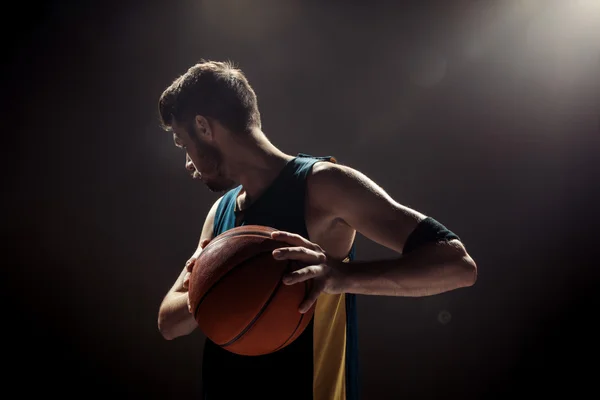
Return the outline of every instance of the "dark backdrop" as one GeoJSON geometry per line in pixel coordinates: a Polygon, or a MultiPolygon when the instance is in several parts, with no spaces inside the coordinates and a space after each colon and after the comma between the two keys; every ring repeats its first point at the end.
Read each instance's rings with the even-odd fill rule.
{"type": "MultiPolygon", "coordinates": [[[[189,178],[182,154],[158,125],[156,101],[164,87],[201,58],[234,61],[246,74],[257,93],[266,135],[285,152],[332,156],[370,176],[400,202],[438,219],[460,236],[479,266],[479,279],[474,287],[426,298],[359,297],[359,333],[363,394],[366,399],[446,398],[481,399],[578,391],[594,387],[597,263],[594,258],[598,220],[599,58],[600,7],[593,1],[463,1],[383,2],[228,1],[28,3],[3,13],[3,86],[5,198],[3,234],[8,256],[5,262],[3,327],[8,383],[16,383],[19,394],[55,394],[71,397],[118,395],[128,398],[196,398],[200,388],[201,333],[166,342],[157,331],[157,307],[196,245],[204,217],[217,196],[189,178]]],[[[359,260],[393,256],[392,252],[359,237],[356,245],[359,260]]]]}

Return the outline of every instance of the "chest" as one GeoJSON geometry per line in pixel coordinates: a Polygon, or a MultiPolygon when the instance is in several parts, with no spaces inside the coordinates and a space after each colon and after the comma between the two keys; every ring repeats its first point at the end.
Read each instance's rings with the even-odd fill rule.
{"type": "Polygon", "coordinates": [[[296,233],[303,232],[308,235],[308,239],[322,247],[327,253],[336,258],[344,259],[350,251],[355,238],[355,230],[344,222],[336,218],[335,213],[311,202],[311,197],[307,191],[304,201],[299,204],[292,201],[268,207],[258,207],[243,211],[247,205],[243,193],[238,197],[235,209],[235,226],[254,224],[264,225],[296,233]],[[298,207],[304,208],[301,213],[296,212],[298,207]],[[296,217],[290,216],[291,213],[296,217]]]}
{"type": "MultiPolygon", "coordinates": [[[[254,224],[268,226],[281,230],[300,234],[322,247],[327,253],[336,258],[343,259],[347,257],[353,245],[356,233],[354,229],[336,216],[336,213],[331,204],[317,204],[317,200],[320,196],[311,195],[318,187],[311,184],[310,175],[307,171],[307,176],[301,179],[281,178],[253,202],[247,198],[246,194],[242,189],[234,195],[235,226],[254,224]]],[[[303,175],[297,171],[296,177],[303,175]]],[[[310,172],[310,167],[305,169],[310,172]]]]}

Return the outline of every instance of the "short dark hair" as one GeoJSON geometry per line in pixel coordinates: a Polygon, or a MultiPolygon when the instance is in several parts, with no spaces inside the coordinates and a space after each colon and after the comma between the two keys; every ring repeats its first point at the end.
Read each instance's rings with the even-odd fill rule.
{"type": "Polygon", "coordinates": [[[189,68],[187,72],[176,79],[161,95],[158,104],[161,124],[164,129],[169,130],[174,121],[187,125],[198,115],[217,120],[225,127],[233,132],[248,132],[254,127],[260,128],[261,124],[256,95],[242,71],[234,66],[230,61],[222,62],[201,60],[199,63],[189,68]]]}

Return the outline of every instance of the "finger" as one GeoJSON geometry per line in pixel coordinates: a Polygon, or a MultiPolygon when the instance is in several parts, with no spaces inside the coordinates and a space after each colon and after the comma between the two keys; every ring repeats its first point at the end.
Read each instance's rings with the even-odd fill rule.
{"type": "Polygon", "coordinates": [[[316,278],[322,275],[324,269],[319,265],[310,265],[312,266],[305,267],[289,273],[284,276],[282,280],[285,285],[291,285],[306,281],[310,279],[316,278]]]}
{"type": "Polygon", "coordinates": [[[183,282],[183,288],[185,289],[189,289],[189,281],[191,274],[192,273],[188,272],[184,275],[183,282]]]}
{"type": "Polygon", "coordinates": [[[211,241],[211,239],[205,239],[201,241],[198,247],[192,256],[191,259],[194,259],[194,262],[198,257],[199,259],[200,255],[204,249],[211,241]]]}
{"type": "Polygon", "coordinates": [[[280,248],[273,251],[273,258],[280,260],[295,260],[300,261],[306,263],[316,264],[321,263],[325,261],[325,257],[323,253],[304,247],[287,247],[283,248],[280,248]]]}
{"type": "Polygon", "coordinates": [[[192,310],[190,302],[189,295],[187,297],[187,304],[188,312],[192,313],[192,310]]]}
{"type": "Polygon", "coordinates": [[[315,283],[312,289],[302,302],[299,307],[299,312],[303,314],[310,310],[310,309],[315,303],[322,292],[324,287],[322,283],[315,283]]]}
{"type": "Polygon", "coordinates": [[[314,248],[314,244],[303,237],[297,234],[281,231],[276,231],[271,233],[271,237],[276,240],[283,241],[289,244],[296,246],[302,246],[310,248],[314,248]]]}
{"type": "Polygon", "coordinates": [[[187,261],[185,266],[187,270],[187,271],[191,273],[195,264],[196,260],[196,259],[194,256],[187,261]]]}

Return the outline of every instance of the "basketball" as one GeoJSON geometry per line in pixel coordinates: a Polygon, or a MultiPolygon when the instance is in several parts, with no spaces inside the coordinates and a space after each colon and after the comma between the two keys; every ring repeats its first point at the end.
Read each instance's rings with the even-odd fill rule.
{"type": "Polygon", "coordinates": [[[304,315],[297,310],[310,289],[310,281],[287,286],[282,283],[282,277],[288,272],[302,267],[295,261],[274,259],[272,251],[280,247],[288,247],[289,244],[271,239],[271,232],[276,230],[264,226],[248,225],[231,229],[214,238],[201,252],[192,271],[189,282],[189,295],[191,310],[200,329],[208,338],[221,347],[236,354],[252,356],[273,353],[289,345],[305,330],[314,313],[314,306],[304,315]]]}

